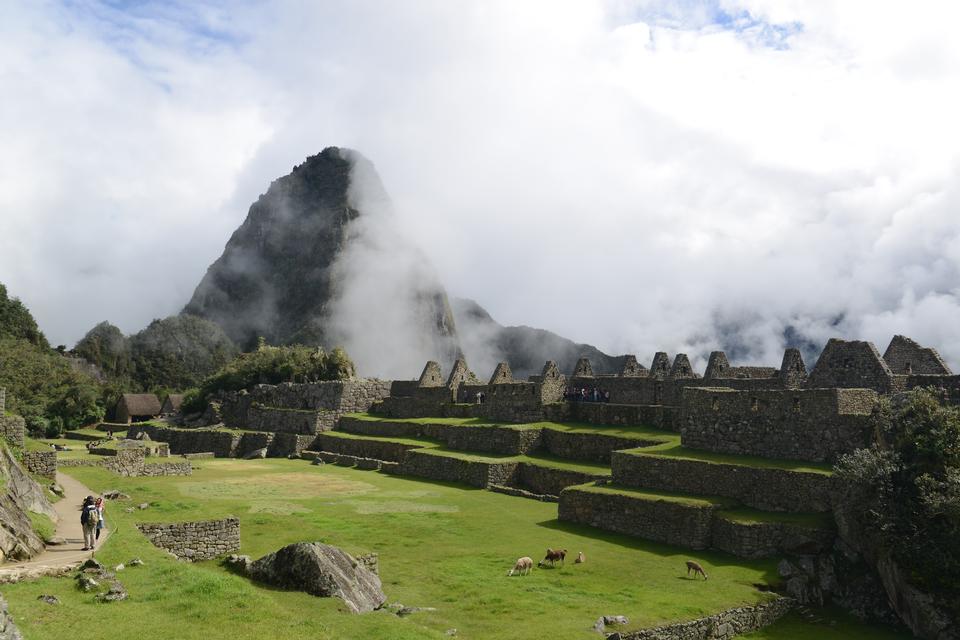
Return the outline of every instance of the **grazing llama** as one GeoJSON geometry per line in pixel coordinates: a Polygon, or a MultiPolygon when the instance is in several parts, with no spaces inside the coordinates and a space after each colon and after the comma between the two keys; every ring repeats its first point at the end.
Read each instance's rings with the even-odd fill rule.
{"type": "Polygon", "coordinates": [[[687,576],[689,577],[692,570],[695,579],[698,574],[703,576],[705,581],[707,579],[707,575],[704,570],[700,564],[694,561],[686,561],[687,571],[687,576]]]}
{"type": "Polygon", "coordinates": [[[515,572],[521,575],[527,575],[532,570],[533,560],[529,557],[520,557],[516,562],[513,568],[508,572],[508,576],[512,576],[515,572]]]}

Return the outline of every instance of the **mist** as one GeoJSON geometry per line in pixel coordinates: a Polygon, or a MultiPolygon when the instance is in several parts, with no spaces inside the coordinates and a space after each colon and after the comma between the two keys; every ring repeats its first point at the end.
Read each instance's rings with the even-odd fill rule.
{"type": "MultiPolygon", "coordinates": [[[[365,322],[412,293],[394,287],[411,281],[440,282],[452,296],[475,299],[501,324],[540,327],[613,354],[634,353],[646,365],[655,351],[686,352],[701,371],[710,350],[726,349],[736,363],[778,364],[785,346],[802,346],[807,361],[831,337],[872,340],[882,350],[897,332],[937,348],[954,369],[960,369],[960,161],[960,91],[960,43],[953,32],[960,8],[935,1],[900,7],[867,2],[799,3],[735,0],[699,3],[600,1],[572,3],[539,2],[250,4],[236,7],[188,3],[118,9],[109,3],[83,2],[66,6],[13,3],[0,8],[0,137],[0,280],[29,306],[53,344],[71,344],[105,317],[129,334],[179,310],[260,192],[295,163],[331,144],[356,149],[373,162],[393,202],[392,225],[356,229],[362,240],[340,266],[351,280],[342,290],[335,324],[361,369],[387,349],[418,362],[435,347],[408,341],[403,328],[422,320],[413,308],[394,335],[359,340],[365,322]]],[[[483,377],[491,359],[471,365],[483,377]]],[[[395,375],[414,378],[421,364],[395,375]]],[[[484,352],[481,339],[467,354],[484,352]]]]}
{"type": "Polygon", "coordinates": [[[349,223],[348,237],[332,268],[335,289],[323,320],[330,344],[342,345],[353,360],[359,374],[394,379],[413,379],[427,360],[440,361],[448,369],[459,353],[454,322],[443,288],[427,258],[399,226],[389,199],[371,162],[356,153],[344,150],[353,163],[347,201],[360,215],[349,223]]]}

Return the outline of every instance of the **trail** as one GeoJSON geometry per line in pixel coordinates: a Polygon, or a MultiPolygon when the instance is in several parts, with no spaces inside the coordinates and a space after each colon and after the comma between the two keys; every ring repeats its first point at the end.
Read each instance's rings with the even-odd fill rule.
{"type": "MultiPolygon", "coordinates": [[[[95,495],[90,489],[70,476],[57,471],[56,482],[64,489],[64,497],[53,505],[59,519],[55,536],[66,540],[65,544],[52,546],[48,544],[43,552],[29,561],[0,565],[0,576],[6,573],[48,569],[62,569],[70,567],[92,556],[94,552],[82,550],[83,544],[83,534],[80,522],[80,509],[85,497],[89,495],[95,495]]],[[[95,548],[100,548],[110,536],[111,530],[104,528],[95,548]]],[[[105,515],[105,524],[109,522],[109,503],[105,515]]]]}

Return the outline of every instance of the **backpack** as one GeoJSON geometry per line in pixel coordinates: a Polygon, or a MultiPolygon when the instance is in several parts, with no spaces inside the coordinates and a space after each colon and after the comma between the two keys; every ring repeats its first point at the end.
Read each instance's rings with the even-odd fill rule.
{"type": "Polygon", "coordinates": [[[81,524],[86,525],[92,525],[98,522],[99,518],[99,514],[95,504],[85,505],[81,514],[81,524]]]}

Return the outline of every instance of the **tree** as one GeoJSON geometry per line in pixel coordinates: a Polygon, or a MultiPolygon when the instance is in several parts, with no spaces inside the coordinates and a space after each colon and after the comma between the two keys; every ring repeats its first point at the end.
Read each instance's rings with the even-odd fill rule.
{"type": "Polygon", "coordinates": [[[878,549],[891,555],[911,576],[915,586],[945,596],[960,611],[960,585],[955,576],[960,575],[960,408],[940,403],[939,393],[933,390],[916,390],[882,401],[873,418],[880,442],[873,447],[842,457],[837,466],[837,473],[847,488],[846,499],[854,504],[850,512],[858,515],[858,527],[869,535],[878,549]]]}
{"type": "Polygon", "coordinates": [[[0,337],[9,337],[23,339],[36,346],[50,348],[47,340],[27,308],[16,298],[9,299],[5,285],[0,284],[0,337]]]}

